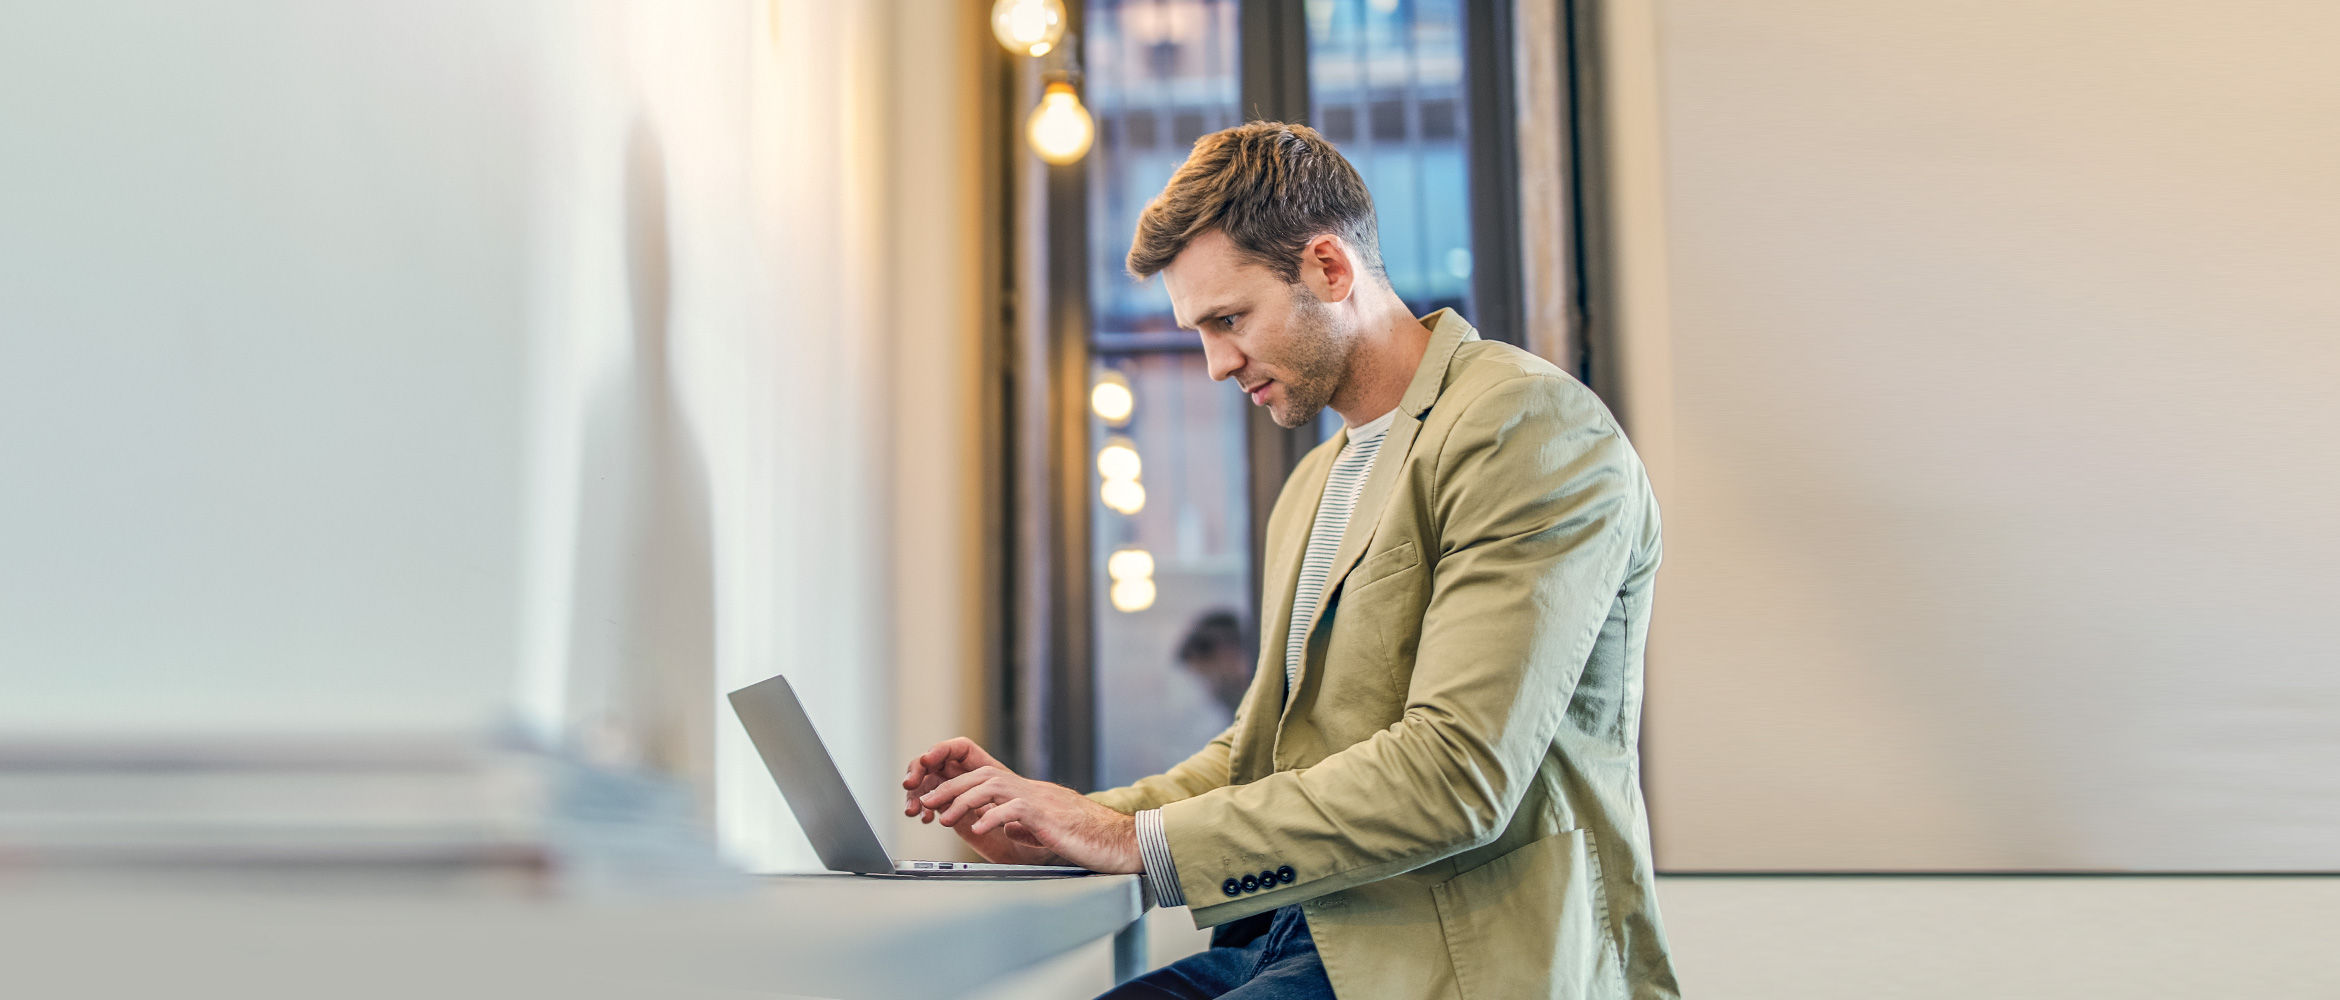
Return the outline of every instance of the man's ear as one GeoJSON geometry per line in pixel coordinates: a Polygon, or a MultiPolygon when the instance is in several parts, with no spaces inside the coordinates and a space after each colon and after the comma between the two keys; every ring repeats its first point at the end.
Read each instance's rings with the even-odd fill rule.
{"type": "Polygon", "coordinates": [[[1318,235],[1305,244],[1301,252],[1301,280],[1320,301],[1329,304],[1345,301],[1354,291],[1357,278],[1355,260],[1348,247],[1340,237],[1329,233],[1318,235]]]}

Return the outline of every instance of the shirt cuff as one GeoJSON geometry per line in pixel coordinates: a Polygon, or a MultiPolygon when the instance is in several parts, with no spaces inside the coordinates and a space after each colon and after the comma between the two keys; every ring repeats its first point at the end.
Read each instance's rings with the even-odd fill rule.
{"type": "Polygon", "coordinates": [[[1156,905],[1162,907],[1186,906],[1159,808],[1135,812],[1135,832],[1144,871],[1143,876],[1156,905]]]}

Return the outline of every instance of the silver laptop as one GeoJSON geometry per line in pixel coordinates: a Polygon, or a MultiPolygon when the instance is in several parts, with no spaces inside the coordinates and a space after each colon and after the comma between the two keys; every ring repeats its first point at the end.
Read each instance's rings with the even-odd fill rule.
{"type": "Polygon", "coordinates": [[[832,870],[879,876],[1005,878],[1066,877],[1094,874],[1085,868],[1071,867],[904,860],[891,859],[853,797],[795,694],[782,675],[730,692],[729,699],[770,773],[825,866],[832,870]]]}

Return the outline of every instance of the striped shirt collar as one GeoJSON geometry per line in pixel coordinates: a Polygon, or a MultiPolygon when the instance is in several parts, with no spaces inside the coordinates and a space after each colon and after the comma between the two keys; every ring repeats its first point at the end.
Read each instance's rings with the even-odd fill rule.
{"type": "Polygon", "coordinates": [[[1348,441],[1352,443],[1377,438],[1386,433],[1393,423],[1397,410],[1393,408],[1382,415],[1359,426],[1348,428],[1348,441]]]}

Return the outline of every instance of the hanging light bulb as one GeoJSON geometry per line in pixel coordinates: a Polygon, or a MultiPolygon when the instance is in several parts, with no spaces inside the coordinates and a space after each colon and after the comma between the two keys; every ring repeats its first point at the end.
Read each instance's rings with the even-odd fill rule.
{"type": "Polygon", "coordinates": [[[1095,384],[1090,397],[1093,412],[1111,426],[1120,427],[1128,423],[1134,409],[1134,395],[1127,377],[1120,372],[1112,369],[1106,369],[1095,384]]]}
{"type": "Polygon", "coordinates": [[[1145,490],[1138,480],[1142,474],[1142,460],[1130,438],[1116,435],[1109,438],[1096,457],[1096,466],[1101,479],[1100,499],[1108,508],[1125,515],[1133,515],[1143,508],[1145,501],[1145,490]]]}
{"type": "Polygon", "coordinates": [[[1107,480],[1136,480],[1142,475],[1143,461],[1130,439],[1114,435],[1099,451],[1096,462],[1100,478],[1107,480]]]}
{"type": "Polygon", "coordinates": [[[1062,0],[995,0],[991,18],[992,28],[998,41],[1011,52],[1019,55],[1040,56],[1054,48],[1066,31],[1067,13],[1062,0]]]}
{"type": "Polygon", "coordinates": [[[1094,120],[1069,83],[1060,81],[1048,84],[1038,105],[1029,118],[1027,132],[1032,147],[1042,160],[1055,165],[1067,165],[1078,161],[1089,149],[1094,137],[1094,120]]]}
{"type": "Polygon", "coordinates": [[[1119,611],[1132,612],[1144,610],[1152,605],[1158,591],[1151,577],[1155,568],[1154,558],[1143,548],[1124,548],[1111,554],[1107,561],[1107,574],[1114,581],[1108,593],[1112,603],[1119,611]]]}
{"type": "Polygon", "coordinates": [[[1100,499],[1108,508],[1125,515],[1133,515],[1142,510],[1146,501],[1146,492],[1142,484],[1134,480],[1117,479],[1104,482],[1100,487],[1100,499]]]}
{"type": "Polygon", "coordinates": [[[1157,587],[1150,578],[1134,578],[1115,582],[1110,587],[1109,596],[1116,609],[1125,612],[1143,611],[1152,605],[1157,595],[1157,587]]]}
{"type": "Polygon", "coordinates": [[[1132,547],[1117,550],[1108,557],[1107,570],[1109,578],[1116,580],[1153,576],[1155,561],[1147,550],[1132,547]]]}

